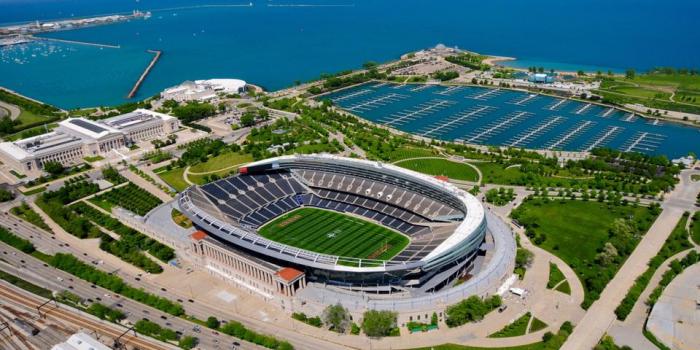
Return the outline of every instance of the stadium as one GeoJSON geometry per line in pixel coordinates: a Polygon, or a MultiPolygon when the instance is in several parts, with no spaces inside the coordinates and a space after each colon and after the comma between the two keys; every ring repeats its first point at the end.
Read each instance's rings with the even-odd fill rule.
{"type": "MultiPolygon", "coordinates": [[[[488,240],[493,247],[494,238],[487,234],[487,216],[481,203],[473,196],[442,180],[388,164],[323,154],[284,156],[255,162],[240,168],[237,175],[215,181],[202,186],[192,186],[178,196],[178,206],[198,227],[226,247],[274,264],[291,267],[303,271],[309,281],[335,286],[345,290],[383,294],[409,291],[413,295],[434,293],[460,279],[471,277],[484,267],[475,266],[475,261],[482,261],[488,240]]],[[[501,267],[508,271],[510,265],[501,267]]]]}

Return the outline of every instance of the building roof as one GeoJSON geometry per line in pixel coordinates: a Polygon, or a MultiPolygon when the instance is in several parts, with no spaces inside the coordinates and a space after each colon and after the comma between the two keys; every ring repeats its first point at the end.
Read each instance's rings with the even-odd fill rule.
{"type": "Polygon", "coordinates": [[[110,350],[110,348],[96,340],[87,334],[82,332],[79,332],[74,334],[65,342],[57,344],[52,347],[52,350],[110,350]]]}
{"type": "Polygon", "coordinates": [[[207,237],[208,235],[203,231],[199,230],[190,235],[191,238],[198,241],[203,239],[207,237]]]}
{"type": "Polygon", "coordinates": [[[287,282],[293,282],[304,274],[303,272],[294,268],[289,267],[285,267],[278,271],[276,274],[280,277],[287,282]]]}
{"type": "Polygon", "coordinates": [[[137,109],[131,112],[117,116],[103,120],[101,123],[110,127],[120,130],[126,129],[156,120],[170,120],[175,118],[165,114],[143,109],[137,109]]]}
{"type": "Polygon", "coordinates": [[[105,124],[83,118],[70,118],[58,123],[60,127],[86,136],[95,139],[100,139],[111,134],[121,134],[120,131],[105,124]]]}

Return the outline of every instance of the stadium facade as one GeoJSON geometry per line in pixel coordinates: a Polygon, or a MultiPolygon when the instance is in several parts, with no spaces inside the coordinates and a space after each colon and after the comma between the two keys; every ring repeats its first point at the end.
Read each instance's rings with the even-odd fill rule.
{"type": "MultiPolygon", "coordinates": [[[[234,255],[245,256],[246,261],[260,261],[270,276],[262,279],[274,281],[275,271],[291,268],[304,273],[304,280],[293,288],[306,287],[307,281],[351,293],[366,292],[376,295],[435,295],[458,283],[475,277],[481,271],[493,270],[484,264],[485,248],[494,245],[495,237],[489,234],[487,216],[481,203],[473,196],[442,180],[384,163],[323,154],[284,156],[251,163],[239,169],[239,174],[201,186],[192,186],[178,196],[178,206],[206,235],[212,246],[224,246],[234,255]],[[409,244],[394,256],[383,260],[324,254],[267,239],[259,233],[259,229],[280,216],[302,207],[319,208],[362,218],[409,237],[409,244]]],[[[499,262],[498,276],[487,276],[492,285],[501,283],[511,272],[515,245],[508,242],[505,261],[502,256],[487,259],[499,262]]],[[[234,260],[224,256],[217,250],[220,261],[234,260]]],[[[203,245],[201,238],[196,244],[203,245]]],[[[490,285],[488,291],[495,292],[490,285]]]]}

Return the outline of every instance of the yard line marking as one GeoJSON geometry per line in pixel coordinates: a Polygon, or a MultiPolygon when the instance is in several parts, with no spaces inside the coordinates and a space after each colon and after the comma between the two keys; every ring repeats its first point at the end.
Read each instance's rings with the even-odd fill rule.
{"type": "Polygon", "coordinates": [[[507,118],[490,127],[467,139],[468,142],[471,142],[491,133],[499,129],[515,122],[525,115],[530,112],[520,112],[513,116],[507,118]]]}
{"type": "Polygon", "coordinates": [[[526,133],[522,136],[509,145],[515,147],[518,145],[546,129],[551,126],[556,124],[565,118],[557,116],[544,123],[532,130],[526,133]]]}
{"type": "Polygon", "coordinates": [[[618,126],[614,126],[605,131],[603,135],[601,136],[585,149],[586,152],[590,151],[595,148],[607,141],[610,138],[619,131],[623,130],[622,129],[622,128],[618,126]]]}
{"type": "Polygon", "coordinates": [[[589,103],[588,103],[577,111],[576,110],[575,114],[579,115],[583,113],[587,110],[593,105],[589,103]]]}
{"type": "Polygon", "coordinates": [[[585,121],[585,122],[581,124],[577,127],[566,134],[561,138],[553,144],[548,147],[549,150],[553,149],[566,142],[571,138],[576,135],[583,130],[594,123],[593,121],[585,121]]]}
{"type": "Polygon", "coordinates": [[[446,123],[433,128],[421,134],[421,136],[425,136],[432,133],[436,132],[438,130],[442,129],[451,125],[459,122],[465,119],[473,116],[478,114],[490,108],[490,106],[483,106],[477,110],[469,112],[460,116],[457,118],[450,121],[446,123]]]}
{"type": "Polygon", "coordinates": [[[495,88],[497,89],[491,89],[491,90],[472,97],[467,97],[470,98],[480,100],[495,94],[499,93],[502,90],[499,88],[495,88]]]}
{"type": "Polygon", "coordinates": [[[349,99],[369,93],[374,92],[371,90],[367,89],[363,89],[358,91],[357,91],[340,97],[332,99],[332,101],[337,102],[349,99]]]}

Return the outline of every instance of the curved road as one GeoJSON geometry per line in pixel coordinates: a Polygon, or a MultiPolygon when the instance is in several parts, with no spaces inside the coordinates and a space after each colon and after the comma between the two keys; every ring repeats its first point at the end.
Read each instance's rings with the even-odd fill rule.
{"type": "Polygon", "coordinates": [[[18,118],[21,112],[20,108],[14,105],[1,101],[0,102],[0,108],[4,109],[10,112],[10,116],[9,114],[10,119],[14,120],[18,118]]]}

